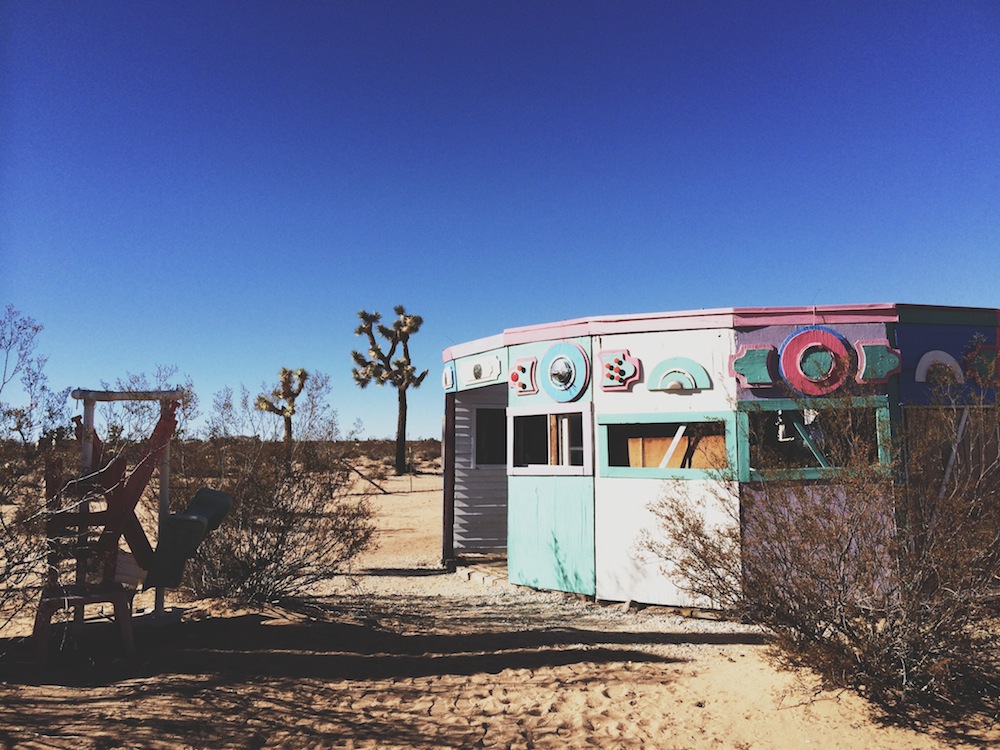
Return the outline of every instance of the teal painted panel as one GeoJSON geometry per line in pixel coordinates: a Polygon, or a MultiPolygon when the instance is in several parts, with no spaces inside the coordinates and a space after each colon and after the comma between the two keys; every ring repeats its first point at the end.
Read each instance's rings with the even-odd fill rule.
{"type": "Polygon", "coordinates": [[[527,366],[527,360],[534,359],[533,379],[529,384],[521,380],[521,385],[529,386],[522,389],[511,388],[509,406],[514,407],[532,407],[549,405],[555,403],[584,402],[592,400],[594,375],[591,357],[591,343],[589,337],[575,337],[563,340],[552,340],[513,346],[508,349],[509,368],[513,368],[520,364],[527,366]],[[584,360],[575,368],[572,384],[564,387],[568,397],[557,399],[551,395],[552,384],[548,381],[550,376],[545,367],[551,363],[551,355],[566,347],[567,343],[581,347],[584,360]]]}
{"type": "Polygon", "coordinates": [[[561,477],[516,476],[509,478],[508,513],[508,578],[512,583],[543,589],[594,595],[596,590],[594,527],[594,481],[592,477],[561,477]]]}

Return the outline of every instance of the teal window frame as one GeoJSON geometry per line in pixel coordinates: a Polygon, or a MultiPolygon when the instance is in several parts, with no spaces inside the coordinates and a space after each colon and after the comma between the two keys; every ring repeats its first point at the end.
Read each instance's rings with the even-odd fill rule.
{"type": "Polygon", "coordinates": [[[688,479],[724,479],[734,474],[737,468],[737,415],[732,411],[713,411],[709,412],[681,412],[606,414],[599,415],[597,419],[598,431],[599,472],[601,477],[616,478],[688,479]],[[669,468],[612,466],[610,462],[609,426],[631,424],[641,425],[662,424],[689,424],[721,421],[724,426],[727,466],[719,469],[669,468]]]}
{"type": "MultiPolygon", "coordinates": [[[[881,465],[888,467],[891,462],[891,421],[889,399],[884,395],[846,398],[819,398],[798,400],[790,399],[773,399],[739,402],[737,411],[738,433],[739,481],[746,482],[829,479],[835,477],[843,471],[843,467],[829,466],[792,468],[785,470],[773,470],[763,473],[751,468],[750,461],[749,413],[774,413],[778,411],[792,411],[811,409],[821,412],[836,409],[873,409],[875,413],[878,459],[881,465]]],[[[809,446],[821,464],[826,461],[814,446],[809,446]]]]}

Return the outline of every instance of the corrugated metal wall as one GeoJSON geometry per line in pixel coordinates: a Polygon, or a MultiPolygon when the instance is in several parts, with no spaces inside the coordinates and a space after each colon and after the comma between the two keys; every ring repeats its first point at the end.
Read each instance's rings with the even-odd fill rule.
{"type": "Polygon", "coordinates": [[[502,384],[457,393],[456,406],[454,545],[456,553],[484,553],[505,551],[507,546],[507,479],[505,463],[482,466],[476,466],[476,410],[482,408],[505,409],[507,404],[507,384],[502,384]]]}

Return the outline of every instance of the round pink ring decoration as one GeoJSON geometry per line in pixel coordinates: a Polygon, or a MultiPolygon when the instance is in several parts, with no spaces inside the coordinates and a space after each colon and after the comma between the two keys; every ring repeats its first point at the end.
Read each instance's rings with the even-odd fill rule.
{"type": "Polygon", "coordinates": [[[807,396],[819,396],[828,394],[838,389],[849,377],[851,366],[851,353],[846,340],[831,329],[816,326],[803,329],[789,336],[781,347],[779,365],[781,376],[791,388],[807,396]]]}

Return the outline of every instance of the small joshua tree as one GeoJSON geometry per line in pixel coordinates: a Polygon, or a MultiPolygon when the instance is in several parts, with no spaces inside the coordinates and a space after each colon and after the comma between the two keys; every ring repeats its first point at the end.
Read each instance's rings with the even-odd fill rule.
{"type": "Polygon", "coordinates": [[[407,464],[405,442],[407,410],[406,390],[411,387],[418,388],[427,374],[427,369],[418,375],[411,362],[409,347],[409,338],[418,332],[423,321],[420,316],[408,315],[401,304],[393,308],[396,317],[391,327],[381,324],[381,313],[362,310],[357,314],[362,323],[355,330],[356,335],[368,337],[369,347],[367,354],[357,351],[351,353],[356,366],[352,370],[355,381],[362,389],[374,381],[379,387],[389,383],[396,388],[398,397],[398,413],[395,460],[395,470],[397,474],[405,473],[407,464]],[[375,331],[388,342],[389,346],[385,351],[375,337],[375,331]]]}
{"type": "Polygon", "coordinates": [[[271,413],[284,418],[284,462],[286,471],[290,469],[293,443],[292,424],[292,418],[295,413],[295,401],[302,391],[309,376],[307,370],[301,369],[293,371],[287,368],[281,368],[279,375],[279,383],[273,390],[270,395],[262,394],[258,396],[255,405],[258,410],[271,413]]]}

